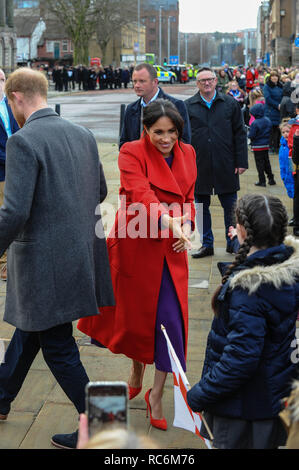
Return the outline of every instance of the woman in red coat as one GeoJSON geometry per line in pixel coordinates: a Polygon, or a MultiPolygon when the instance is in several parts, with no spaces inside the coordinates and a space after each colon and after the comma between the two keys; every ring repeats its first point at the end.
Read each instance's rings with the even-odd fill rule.
{"type": "Polygon", "coordinates": [[[186,362],[188,327],[188,260],[186,251],[194,224],[194,187],[197,175],[195,151],[192,146],[181,142],[183,127],[183,121],[175,106],[167,100],[158,99],[144,108],[143,121],[145,131],[140,140],[127,143],[122,146],[119,157],[121,206],[117,214],[114,226],[107,240],[112,277],[117,306],[101,308],[101,315],[81,319],[77,326],[80,330],[115,353],[122,353],[134,360],[129,383],[130,399],[141,391],[145,364],[156,363],[154,385],[145,395],[153,426],[166,430],[167,424],[162,411],[162,393],[167,374],[171,370],[166,343],[161,327],[162,322],[185,371],[186,362]]]}

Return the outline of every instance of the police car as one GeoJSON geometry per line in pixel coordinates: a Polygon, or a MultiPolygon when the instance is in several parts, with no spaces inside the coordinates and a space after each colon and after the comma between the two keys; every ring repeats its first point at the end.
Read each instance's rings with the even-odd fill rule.
{"type": "Polygon", "coordinates": [[[176,79],[176,74],[159,65],[154,65],[154,66],[157,71],[157,75],[159,82],[167,82],[172,84],[175,83],[176,79]]]}

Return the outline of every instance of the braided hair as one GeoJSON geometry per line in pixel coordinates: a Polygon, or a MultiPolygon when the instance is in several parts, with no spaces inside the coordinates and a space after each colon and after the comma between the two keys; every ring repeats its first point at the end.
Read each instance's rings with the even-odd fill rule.
{"type": "Polygon", "coordinates": [[[241,198],[238,202],[235,213],[236,217],[236,222],[244,227],[246,231],[246,238],[240,247],[234,262],[228,267],[222,279],[221,284],[216,290],[212,299],[212,307],[215,313],[218,314],[219,306],[217,300],[219,294],[222,287],[227,281],[234,270],[240,265],[244,263],[252,246],[254,246],[261,249],[280,245],[284,240],[287,234],[288,216],[286,209],[280,200],[276,197],[257,194],[247,194],[241,198]]]}

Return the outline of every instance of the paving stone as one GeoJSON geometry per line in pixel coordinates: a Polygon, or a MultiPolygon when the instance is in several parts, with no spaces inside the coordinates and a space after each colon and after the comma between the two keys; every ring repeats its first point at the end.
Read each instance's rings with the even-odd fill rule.
{"type": "Polygon", "coordinates": [[[28,431],[32,425],[35,417],[33,413],[17,412],[11,411],[11,412],[7,421],[0,421],[0,449],[19,449],[28,431]]]}
{"type": "MultiPolygon", "coordinates": [[[[77,412],[57,383],[45,363],[40,352],[34,361],[23,386],[13,405],[7,422],[0,422],[0,449],[54,449],[49,442],[53,434],[73,432],[77,426],[77,412]]],[[[189,329],[187,370],[186,375],[191,386],[199,381],[204,361],[207,338],[214,315],[211,308],[211,297],[221,280],[217,265],[218,261],[233,262],[234,256],[226,253],[226,241],[224,235],[223,211],[217,196],[212,196],[211,201],[211,210],[215,240],[214,256],[197,260],[192,258],[189,251],[189,285],[208,280],[208,289],[189,288],[189,329]]],[[[161,448],[172,449],[204,449],[205,445],[201,440],[190,432],[172,426],[174,417],[173,400],[173,375],[168,373],[163,399],[163,410],[169,426],[168,432],[164,432],[151,427],[146,415],[145,393],[153,384],[155,370],[153,365],[148,365],[145,372],[142,392],[129,403],[130,425],[136,432],[150,436],[159,443],[161,448]]],[[[73,333],[79,347],[82,361],[91,380],[119,380],[127,382],[130,373],[131,361],[123,355],[114,355],[109,350],[90,345],[90,339],[78,330],[74,321],[73,333]]],[[[250,168],[241,178],[241,189],[238,196],[248,193],[274,194],[281,198],[287,208],[290,218],[292,214],[292,201],[287,196],[279,175],[278,158],[271,158],[271,162],[278,186],[258,189],[253,185],[257,178],[253,156],[250,152],[250,168]]],[[[109,191],[106,203],[111,204],[116,212],[118,206],[119,172],[117,164],[118,146],[100,143],[99,148],[109,191]]],[[[14,328],[3,321],[6,290],[6,283],[0,281],[0,339],[6,339],[5,347],[14,332],[14,328]]],[[[194,249],[200,247],[199,237],[197,233],[194,249]]]]}
{"type": "Polygon", "coordinates": [[[22,449],[56,449],[51,443],[51,437],[55,434],[74,432],[78,427],[78,415],[72,405],[48,402],[47,401],[29,429],[19,448],[22,449]]]}

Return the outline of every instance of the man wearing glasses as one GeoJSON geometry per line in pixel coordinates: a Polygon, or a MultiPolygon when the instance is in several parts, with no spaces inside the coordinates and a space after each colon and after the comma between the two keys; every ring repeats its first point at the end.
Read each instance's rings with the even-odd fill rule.
{"type": "Polygon", "coordinates": [[[234,98],[216,91],[217,80],[215,72],[209,68],[203,68],[198,71],[197,82],[198,92],[192,97],[185,101],[190,120],[192,135],[191,143],[195,149],[197,158],[197,167],[198,173],[195,188],[195,201],[197,205],[197,213],[198,229],[201,235],[202,247],[191,255],[194,259],[214,255],[214,240],[210,210],[210,203],[211,195],[216,194],[224,211],[225,234],[226,240],[226,251],[231,254],[233,250],[228,233],[229,228],[233,223],[232,216],[235,203],[237,199],[237,192],[240,188],[239,177],[248,167],[248,158],[247,135],[240,106],[234,98]],[[202,228],[200,222],[199,214],[202,209],[202,228]]]}

